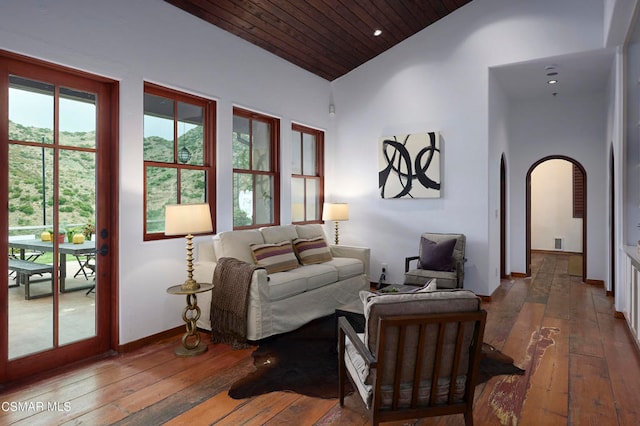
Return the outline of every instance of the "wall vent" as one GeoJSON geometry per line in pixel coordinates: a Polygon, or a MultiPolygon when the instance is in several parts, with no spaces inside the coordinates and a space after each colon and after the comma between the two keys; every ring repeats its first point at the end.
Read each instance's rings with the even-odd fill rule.
{"type": "Polygon", "coordinates": [[[554,249],[557,250],[562,250],[563,248],[563,239],[561,238],[556,238],[558,237],[554,238],[554,249]]]}

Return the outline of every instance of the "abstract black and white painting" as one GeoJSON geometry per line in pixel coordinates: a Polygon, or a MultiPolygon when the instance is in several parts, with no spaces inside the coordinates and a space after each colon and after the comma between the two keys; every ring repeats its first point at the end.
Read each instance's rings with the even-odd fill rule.
{"type": "Polygon", "coordinates": [[[379,138],[379,185],[381,198],[439,198],[441,185],[440,174],[440,138],[438,132],[429,132],[379,138]]]}

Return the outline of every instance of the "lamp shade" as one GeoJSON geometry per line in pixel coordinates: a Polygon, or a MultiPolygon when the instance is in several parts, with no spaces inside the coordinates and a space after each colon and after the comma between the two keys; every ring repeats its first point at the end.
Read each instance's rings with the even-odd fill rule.
{"type": "Polygon", "coordinates": [[[183,204],[167,205],[165,212],[165,235],[177,235],[198,234],[212,232],[213,230],[209,204],[205,203],[201,204],[183,204]]]}
{"type": "Polygon", "coordinates": [[[345,221],[349,219],[349,208],[347,203],[323,203],[323,209],[322,220],[345,221]]]}

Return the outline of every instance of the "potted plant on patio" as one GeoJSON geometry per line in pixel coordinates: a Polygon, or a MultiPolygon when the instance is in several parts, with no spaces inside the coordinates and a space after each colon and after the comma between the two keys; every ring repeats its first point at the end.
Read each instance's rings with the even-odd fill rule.
{"type": "MultiPolygon", "coordinates": [[[[66,232],[64,228],[60,228],[58,232],[58,243],[64,243],[65,241],[66,232]]],[[[53,241],[53,237],[54,233],[52,229],[48,230],[44,232],[48,232],[50,236],[49,240],[46,240],[44,236],[41,241],[53,241]]]]}
{"type": "Polygon", "coordinates": [[[90,221],[89,221],[85,224],[84,228],[82,232],[84,235],[86,241],[91,241],[92,237],[92,234],[94,234],[96,230],[94,224],[90,221]]]}

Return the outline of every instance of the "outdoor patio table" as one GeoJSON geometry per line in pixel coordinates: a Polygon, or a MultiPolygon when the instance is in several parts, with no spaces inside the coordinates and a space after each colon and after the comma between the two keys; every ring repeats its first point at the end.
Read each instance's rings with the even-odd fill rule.
{"type": "MultiPolygon", "coordinates": [[[[64,243],[59,244],[60,263],[59,272],[60,292],[73,291],[89,288],[91,286],[79,287],[75,287],[71,290],[65,290],[66,266],[66,255],[81,256],[95,253],[95,241],[86,241],[82,244],[64,243]]],[[[53,252],[53,244],[49,241],[42,241],[39,239],[33,239],[29,240],[19,240],[9,241],[8,245],[11,248],[19,249],[21,259],[25,258],[25,250],[38,250],[44,252],[53,252]]]]}

